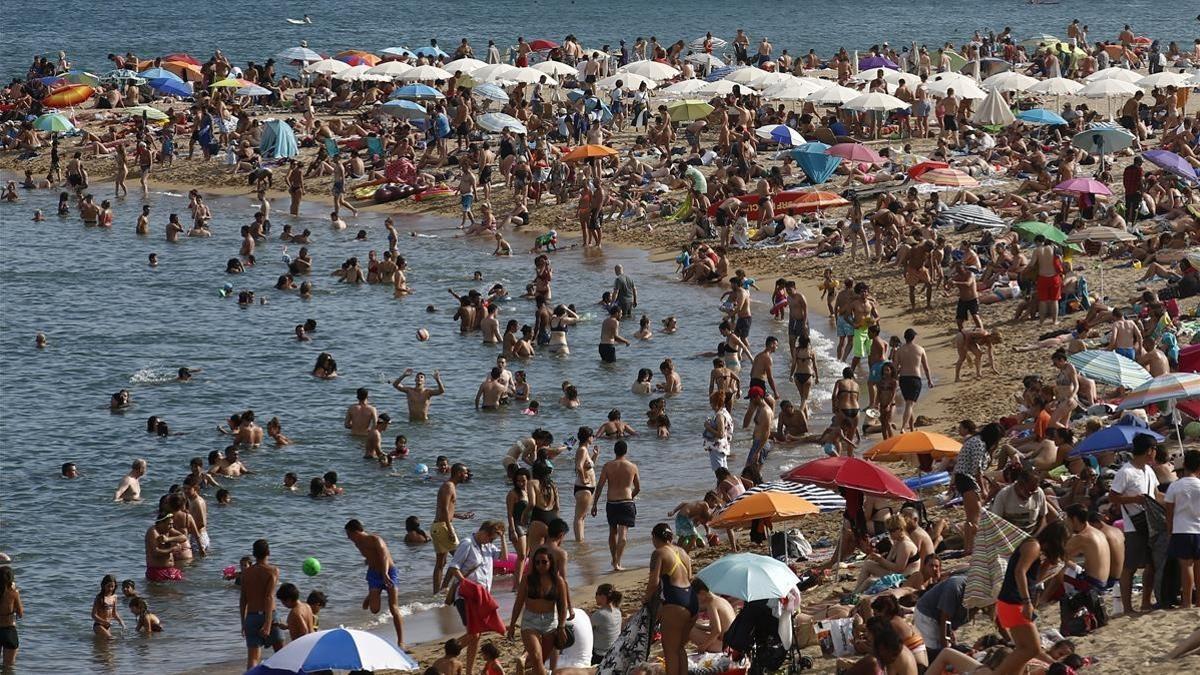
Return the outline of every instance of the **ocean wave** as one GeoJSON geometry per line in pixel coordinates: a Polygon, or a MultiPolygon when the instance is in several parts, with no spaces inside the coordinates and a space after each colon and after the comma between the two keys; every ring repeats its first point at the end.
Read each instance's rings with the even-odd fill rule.
{"type": "Polygon", "coordinates": [[[138,370],[130,376],[129,381],[132,384],[151,384],[164,383],[174,381],[177,377],[177,370],[165,367],[146,367],[138,370]]]}

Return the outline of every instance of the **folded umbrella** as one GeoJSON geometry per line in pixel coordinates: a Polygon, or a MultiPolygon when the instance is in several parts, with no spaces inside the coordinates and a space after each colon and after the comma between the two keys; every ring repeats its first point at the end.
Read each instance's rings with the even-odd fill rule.
{"type": "Polygon", "coordinates": [[[826,151],[831,146],[818,142],[810,142],[797,147],[789,152],[812,184],[820,184],[826,182],[833,174],[842,161],[840,157],[831,156],[826,151]]]}
{"type": "Polygon", "coordinates": [[[736,598],[747,602],[766,599],[778,599],[787,596],[799,582],[798,577],[786,564],[772,557],[751,553],[738,553],[725,556],[713,562],[699,572],[696,576],[707,585],[712,593],[736,598]]]}

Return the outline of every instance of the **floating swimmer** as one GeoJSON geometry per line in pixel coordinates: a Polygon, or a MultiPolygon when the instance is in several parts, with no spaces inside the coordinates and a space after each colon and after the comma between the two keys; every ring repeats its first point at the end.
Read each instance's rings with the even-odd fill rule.
{"type": "Polygon", "coordinates": [[[295,25],[306,25],[314,23],[309,15],[305,14],[302,19],[298,19],[288,18],[284,19],[290,24],[295,25]]]}

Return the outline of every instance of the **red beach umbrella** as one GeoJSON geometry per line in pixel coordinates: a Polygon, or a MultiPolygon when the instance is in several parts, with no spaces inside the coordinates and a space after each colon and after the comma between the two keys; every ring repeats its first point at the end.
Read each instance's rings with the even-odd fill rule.
{"type": "Polygon", "coordinates": [[[878,464],[858,458],[846,457],[831,457],[810,461],[789,471],[781,477],[785,480],[808,483],[828,488],[842,488],[899,499],[910,500],[918,499],[917,495],[895,475],[887,469],[878,464]]]}
{"type": "Polygon", "coordinates": [[[909,169],[907,173],[910,178],[915,179],[924,173],[931,170],[949,168],[948,163],[937,161],[923,161],[909,169]]]}
{"type": "Polygon", "coordinates": [[[202,65],[200,61],[186,53],[172,53],[161,58],[165,62],[178,62],[187,63],[194,66],[200,66],[202,65]]]}
{"type": "Polygon", "coordinates": [[[870,163],[882,163],[883,159],[876,151],[869,147],[858,143],[840,143],[830,147],[826,150],[826,154],[839,157],[848,161],[870,163]]]}
{"type": "Polygon", "coordinates": [[[559,47],[559,44],[546,39],[535,39],[529,43],[531,49],[538,52],[551,50],[559,47]]]}

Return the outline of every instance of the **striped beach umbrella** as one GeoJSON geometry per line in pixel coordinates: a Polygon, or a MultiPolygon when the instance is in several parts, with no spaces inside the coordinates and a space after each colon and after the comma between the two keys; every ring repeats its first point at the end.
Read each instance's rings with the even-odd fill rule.
{"type": "Polygon", "coordinates": [[[949,207],[936,217],[939,222],[949,224],[961,229],[973,228],[998,229],[1005,227],[1004,221],[994,212],[987,208],[972,204],[964,204],[949,207]]]}
{"type": "Polygon", "coordinates": [[[498,133],[507,128],[516,133],[526,133],[526,127],[521,121],[507,114],[495,112],[481,115],[476,118],[477,124],[483,129],[489,131],[498,133]]]}
{"type": "Polygon", "coordinates": [[[1200,398],[1200,374],[1192,373],[1169,373],[1151,379],[1138,386],[1129,392],[1118,407],[1120,411],[1147,406],[1154,403],[1196,398],[1200,398]]]}
{"type": "Polygon", "coordinates": [[[40,116],[34,122],[34,128],[41,131],[54,132],[70,132],[76,130],[74,124],[65,116],[59,113],[48,113],[40,116]]]}
{"type": "Polygon", "coordinates": [[[984,608],[994,605],[1004,578],[1008,559],[1016,548],[1029,537],[1028,533],[984,508],[980,515],[978,528],[967,574],[963,602],[967,608],[984,608]]]}
{"type": "Polygon", "coordinates": [[[748,489],[744,493],[733,500],[730,505],[734,504],[750,495],[766,491],[781,492],[801,497],[818,507],[820,511],[825,512],[841,510],[845,508],[845,499],[835,492],[818,486],[787,481],[773,481],[763,483],[748,489]]]}
{"type": "Polygon", "coordinates": [[[1103,350],[1087,350],[1068,355],[1068,361],[1087,377],[1106,384],[1128,388],[1134,388],[1150,380],[1152,376],[1146,369],[1135,361],[1113,351],[1103,350]]]}
{"type": "Polygon", "coordinates": [[[979,186],[979,181],[961,170],[950,168],[938,168],[923,172],[916,179],[917,181],[939,186],[967,188],[979,186]]]}

